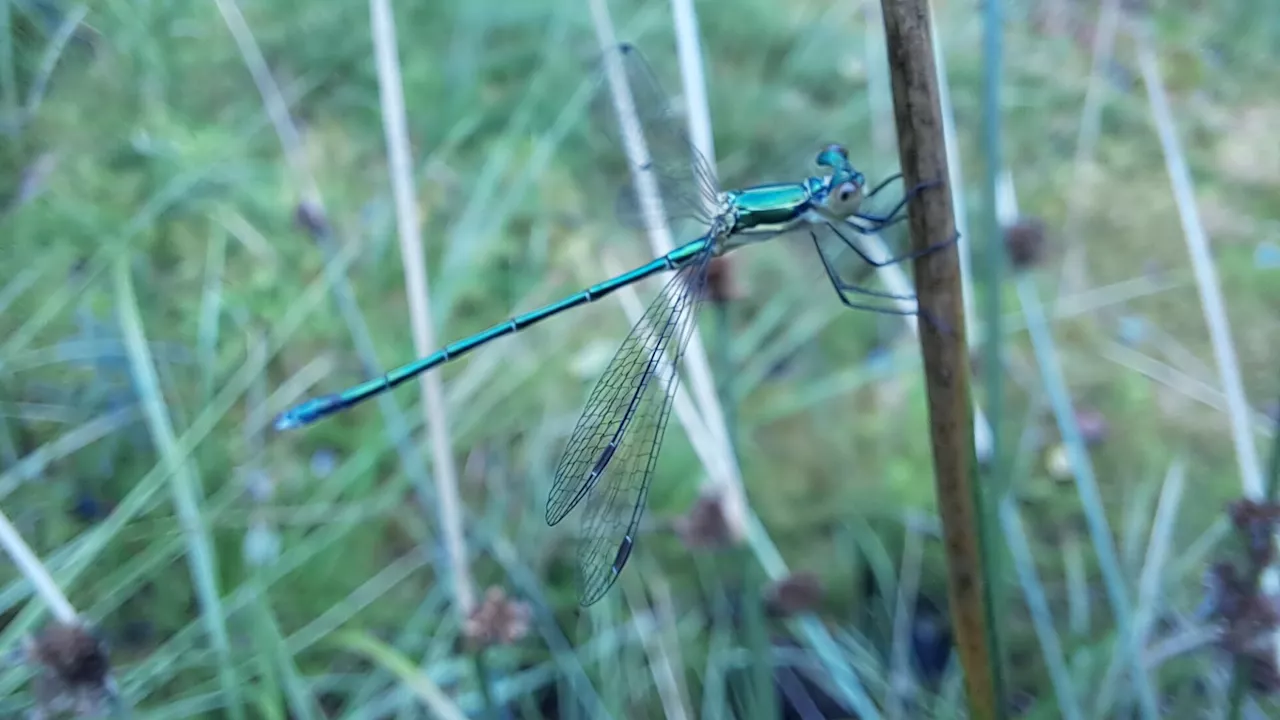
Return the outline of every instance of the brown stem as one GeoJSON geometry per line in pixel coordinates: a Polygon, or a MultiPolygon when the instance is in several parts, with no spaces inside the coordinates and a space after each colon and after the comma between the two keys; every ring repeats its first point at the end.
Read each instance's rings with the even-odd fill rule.
{"type": "MultiPolygon", "coordinates": [[[[926,381],[936,488],[947,557],[949,602],[957,649],[965,675],[971,718],[993,718],[1002,716],[997,690],[998,658],[992,637],[981,541],[981,520],[978,510],[968,361],[959,260],[956,243],[917,258],[914,265],[920,313],[920,337],[926,381]]],[[[902,173],[905,187],[942,182],[913,196],[909,204],[911,244],[916,252],[956,237],[956,231],[948,173],[927,0],[882,0],[902,173]]]]}

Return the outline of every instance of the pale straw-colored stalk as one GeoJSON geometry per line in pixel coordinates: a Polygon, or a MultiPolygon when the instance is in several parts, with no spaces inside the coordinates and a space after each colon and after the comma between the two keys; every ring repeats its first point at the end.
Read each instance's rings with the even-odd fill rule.
{"type": "MultiPolygon", "coordinates": [[[[718,401],[704,348],[695,331],[685,355],[690,390],[702,412],[681,391],[676,394],[674,408],[708,474],[707,489],[719,497],[725,519],[733,536],[745,537],[767,574],[775,580],[788,574],[786,565],[760,522],[747,505],[737,461],[730,444],[724,413],[718,401]]],[[[605,0],[588,0],[604,59],[605,71],[618,118],[653,253],[664,254],[673,248],[671,233],[665,219],[653,174],[639,171],[650,158],[615,49],[617,42],[605,0]]],[[[838,695],[863,717],[874,718],[880,716],[859,681],[839,655],[837,644],[818,622],[808,619],[799,621],[800,633],[811,645],[830,673],[838,695]]],[[[699,62],[696,24],[690,12],[676,20],[678,32],[684,33],[680,55],[685,62],[699,62]]],[[[703,101],[699,118],[690,106],[691,136],[710,137],[710,121],[703,101]]],[[[625,287],[618,293],[633,322],[640,321],[643,309],[633,291],[625,287]]],[[[702,78],[702,69],[681,68],[685,80],[702,78]]],[[[710,164],[713,158],[703,152],[710,164]]]]}
{"type": "Polygon", "coordinates": [[[1153,121],[1160,141],[1180,221],[1182,225],[1222,387],[1228,406],[1228,415],[1244,493],[1248,498],[1261,498],[1263,493],[1262,472],[1249,421],[1250,409],[1245,394],[1217,272],[1209,247],[1209,241],[1199,214],[1192,178],[1180,143],[1149,32],[1142,27],[1133,27],[1138,64],[1146,87],[1153,121]]]}
{"type": "MultiPolygon", "coordinates": [[[[1246,397],[1217,271],[1209,246],[1209,241],[1200,217],[1193,182],[1177,131],[1159,68],[1150,26],[1136,23],[1126,28],[1135,41],[1138,65],[1146,88],[1153,121],[1159,138],[1172,190],[1187,246],[1225,400],[1244,496],[1256,500],[1265,500],[1263,472],[1255,444],[1251,420],[1252,411],[1246,397]]],[[[1273,596],[1280,590],[1280,576],[1273,567],[1263,571],[1260,586],[1266,595],[1273,596]]],[[[1280,663],[1280,631],[1273,631],[1272,643],[1276,660],[1280,663]]]]}
{"type": "MultiPolygon", "coordinates": [[[[832,676],[833,682],[842,699],[862,717],[870,719],[880,717],[857,677],[843,657],[843,650],[839,648],[825,627],[814,618],[806,618],[792,622],[798,627],[798,634],[807,640],[832,676]]],[[[720,465],[725,454],[714,450],[716,444],[698,413],[695,404],[679,384],[673,402],[673,409],[699,459],[710,475],[725,471],[720,465]]],[[[789,575],[790,571],[784,559],[756,514],[747,506],[745,537],[758,562],[770,579],[777,580],[789,575]]],[[[622,306],[633,324],[643,320],[644,307],[633,287],[624,287],[618,293],[622,306]]],[[[605,271],[616,274],[621,268],[606,261],[605,271]]],[[[664,373],[658,373],[658,377],[665,378],[664,373]]]]}
{"type": "MultiPolygon", "coordinates": [[[[1075,415],[1064,370],[1034,278],[1027,273],[1017,278],[1015,285],[1027,324],[1045,392],[1048,396],[1068,459],[1107,596],[1120,638],[1117,652],[1112,658],[1113,670],[1095,697],[1095,711],[1109,710],[1119,663],[1127,666],[1131,688],[1136,695],[1143,718],[1158,718],[1158,705],[1153,684],[1142,661],[1139,632],[1135,623],[1135,611],[1129,599],[1126,581],[1119,560],[1094,467],[1075,415]]],[[[1019,216],[1015,186],[1010,172],[1006,169],[1001,171],[996,199],[997,219],[1001,227],[1011,226],[1019,216]]]]}
{"type": "Polygon", "coordinates": [[[1120,15],[1119,0],[1102,0],[1092,51],[1092,66],[1084,100],[1077,135],[1073,165],[1073,177],[1068,194],[1067,215],[1064,233],[1066,246],[1060,272],[1061,290],[1072,291],[1081,289],[1085,282],[1085,253],[1080,241],[1080,218],[1087,192],[1093,187],[1088,172],[1100,132],[1102,104],[1108,85],[1107,67],[1112,59],[1120,15]]]}
{"type": "MultiPolygon", "coordinates": [[[[645,593],[633,585],[626,585],[623,589],[635,617],[651,610],[656,626],[655,631],[641,636],[641,644],[663,711],[663,716],[669,720],[687,720],[690,716],[690,702],[679,680],[684,669],[674,661],[678,659],[673,652],[675,645],[668,645],[667,641],[673,633],[658,631],[659,627],[665,631],[671,624],[670,606],[663,603],[670,596],[658,597],[651,593],[645,593]]],[[[666,586],[659,574],[653,573],[646,584],[655,589],[666,586]]]]}
{"type": "MultiPolygon", "coordinates": [[[[652,250],[655,255],[666,254],[675,248],[654,174],[643,170],[651,159],[630,91],[616,49],[618,44],[605,0],[590,0],[591,12],[602,52],[607,84],[615,109],[652,250]]],[[[737,464],[728,440],[729,436],[724,414],[717,397],[705,349],[695,329],[684,356],[690,389],[698,405],[709,434],[715,441],[711,446],[719,456],[714,466],[709,468],[708,483],[721,502],[726,521],[734,537],[744,537],[746,533],[746,501],[737,464]]]]}
{"type": "MultiPolygon", "coordinates": [[[[257,87],[278,138],[295,183],[299,189],[302,205],[325,219],[327,215],[317,181],[302,146],[301,136],[290,115],[287,104],[243,16],[234,0],[215,1],[257,87]]],[[[466,577],[460,542],[455,534],[458,545],[448,539],[451,560],[455,573],[455,593],[460,612],[467,614],[474,603],[470,582],[466,577]]],[[[424,403],[433,439],[433,456],[437,466],[436,479],[438,486],[448,482],[455,473],[442,471],[441,460],[452,468],[452,457],[448,451],[447,434],[442,448],[434,443],[435,426],[448,429],[441,415],[431,414],[431,403],[424,403]]],[[[448,529],[458,524],[457,502],[450,506],[444,497],[448,492],[440,490],[440,500],[446,538],[450,536],[448,529]]],[[[410,288],[411,313],[415,295],[427,303],[425,293],[415,294],[410,288]]],[[[407,263],[406,274],[422,267],[420,263],[407,263]]],[[[374,31],[375,51],[381,56],[378,33],[374,31]]],[[[394,62],[395,52],[393,46],[389,52],[398,74],[398,63],[394,62]]],[[[402,98],[398,80],[395,84],[397,96],[402,98]]],[[[387,23],[390,24],[390,11],[384,7],[387,23]]],[[[344,263],[333,267],[337,272],[346,267],[344,263]]],[[[423,383],[440,382],[428,376],[423,383]]],[[[410,232],[416,232],[417,224],[412,224],[410,232]]],[[[399,207],[400,194],[397,189],[396,200],[399,207]]],[[[382,70],[380,62],[379,77],[382,82],[382,70]]],[[[403,127],[403,111],[399,120],[403,127]]],[[[415,322],[415,343],[418,334],[415,322]]],[[[388,114],[384,108],[384,123],[388,114]]],[[[408,197],[412,198],[411,184],[408,197]]],[[[390,163],[398,162],[393,156],[390,163]]],[[[371,6],[371,15],[376,13],[371,6]]]]}
{"type": "Polygon", "coordinates": [[[0,543],[19,571],[31,584],[37,596],[42,599],[57,622],[70,625],[79,623],[78,614],[45,567],[4,513],[0,510],[0,543]]]}
{"type": "MultiPolygon", "coordinates": [[[[394,19],[388,0],[370,0],[371,31],[374,45],[381,109],[403,266],[405,276],[415,351],[420,358],[433,351],[436,343],[430,308],[430,300],[425,258],[420,237],[421,219],[416,201],[394,19]]],[[[476,603],[467,565],[455,464],[452,454],[442,384],[437,373],[425,373],[420,380],[424,419],[431,447],[441,527],[453,580],[453,590],[458,610],[464,618],[469,616],[476,603]]]]}

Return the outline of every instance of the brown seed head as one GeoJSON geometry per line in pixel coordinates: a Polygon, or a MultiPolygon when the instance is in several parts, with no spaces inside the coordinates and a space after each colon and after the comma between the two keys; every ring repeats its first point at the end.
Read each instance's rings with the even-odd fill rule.
{"type": "Polygon", "coordinates": [[[110,669],[105,649],[98,638],[85,627],[58,623],[52,623],[36,636],[29,647],[29,655],[33,660],[54,673],[67,684],[101,685],[110,669]]]}
{"type": "Polygon", "coordinates": [[[304,200],[298,204],[295,213],[295,221],[299,227],[309,234],[312,238],[317,240],[328,235],[330,231],[330,226],[324,211],[319,205],[309,200],[304,200]]]}
{"type": "Polygon", "coordinates": [[[526,603],[509,598],[501,587],[491,585],[486,592],[484,600],[471,614],[464,626],[464,635],[474,643],[482,647],[501,644],[512,644],[521,639],[528,633],[531,611],[526,603]]]}
{"type": "Polygon", "coordinates": [[[810,611],[820,602],[823,594],[823,587],[817,575],[809,571],[800,571],[769,585],[765,591],[765,606],[770,615],[774,617],[783,618],[810,611]]]}
{"type": "Polygon", "coordinates": [[[1277,523],[1280,519],[1280,504],[1269,502],[1260,502],[1248,499],[1242,499],[1230,505],[1227,514],[1245,542],[1250,557],[1255,567],[1262,568],[1270,565],[1275,555],[1274,535],[1277,523]]]}
{"type": "Polygon", "coordinates": [[[37,667],[33,679],[33,690],[38,712],[48,716],[56,716],[60,713],[73,712],[83,716],[89,716],[102,711],[111,697],[115,695],[115,686],[109,676],[110,668],[105,648],[94,632],[83,626],[70,624],[52,623],[37,635],[24,641],[27,658],[37,667]]]}
{"type": "Polygon", "coordinates": [[[1084,441],[1089,445],[1095,445],[1104,441],[1109,433],[1109,424],[1106,417],[1099,411],[1088,408],[1076,408],[1074,413],[1077,424],[1084,441]]]}
{"type": "Polygon", "coordinates": [[[1028,270],[1041,262],[1046,254],[1047,246],[1047,236],[1045,224],[1041,219],[1027,217],[1020,219],[1004,230],[1004,242],[1009,261],[1016,270],[1028,270]]]}
{"type": "Polygon", "coordinates": [[[673,520],[673,528],[685,546],[691,549],[713,549],[725,547],[734,544],[733,534],[728,524],[723,505],[723,499],[717,494],[706,493],[701,495],[686,514],[673,520]]]}

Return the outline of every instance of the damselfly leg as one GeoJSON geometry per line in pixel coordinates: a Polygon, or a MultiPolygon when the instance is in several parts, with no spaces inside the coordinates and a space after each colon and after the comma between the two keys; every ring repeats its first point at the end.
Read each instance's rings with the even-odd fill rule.
{"type": "MultiPolygon", "coordinates": [[[[901,214],[911,199],[925,190],[940,186],[943,181],[937,180],[920,184],[908,191],[890,211],[884,214],[859,212],[852,216],[871,224],[867,226],[851,220],[849,224],[864,233],[878,232],[888,227],[904,221],[907,217],[906,213],[901,214]]],[[[865,194],[865,200],[869,200],[880,192],[892,182],[902,177],[901,173],[897,173],[887,178],[865,194]]]]}
{"type": "MultiPolygon", "coordinates": [[[[852,239],[844,233],[833,223],[826,224],[835,236],[839,238],[843,244],[853,251],[863,261],[872,267],[879,268],[885,267],[916,259],[945,248],[958,240],[958,234],[946,241],[935,243],[926,247],[883,260],[876,260],[872,258],[852,239]]],[[[858,229],[849,222],[845,225],[859,234],[867,235],[872,234],[858,229]]]]}
{"type": "Polygon", "coordinates": [[[810,234],[826,274],[842,303],[851,308],[901,315],[916,315],[916,308],[899,308],[857,303],[848,297],[849,293],[870,297],[915,303],[917,297],[913,294],[898,294],[869,289],[843,279],[823,249],[816,233],[811,231],[810,234]]]}
{"type": "MultiPolygon", "coordinates": [[[[858,212],[852,216],[866,221],[874,227],[869,227],[849,218],[842,222],[825,222],[826,228],[810,232],[827,277],[841,302],[846,307],[897,315],[918,315],[936,329],[941,329],[942,325],[926,311],[919,309],[916,295],[873,290],[843,278],[819,240],[817,232],[828,231],[869,266],[878,269],[923,257],[945,248],[958,240],[958,234],[945,241],[885,259],[876,259],[870,256],[853,235],[869,236],[907,218],[903,211],[912,197],[925,190],[942,185],[940,180],[919,184],[910,191],[885,215],[858,212]],[[894,303],[873,303],[857,300],[858,296],[869,299],[890,300],[894,303]]],[[[873,197],[902,175],[896,174],[881,182],[867,193],[864,200],[873,197]]]]}

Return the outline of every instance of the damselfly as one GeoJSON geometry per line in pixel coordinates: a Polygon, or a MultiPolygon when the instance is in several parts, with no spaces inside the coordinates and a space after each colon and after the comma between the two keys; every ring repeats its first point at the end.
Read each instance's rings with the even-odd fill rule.
{"type": "Polygon", "coordinates": [[[693,218],[699,227],[699,237],[650,262],[549,305],[524,313],[350,389],[304,402],[280,415],[274,425],[279,431],[300,427],[369,399],[498,339],[664,271],[676,272],[631,331],[591,393],[559,463],[546,508],[546,521],[553,526],[587,498],[578,562],[582,605],[592,605],[612,586],[631,554],[679,376],[678,363],[694,330],[711,259],[737,248],[802,228],[809,231],[827,276],[842,303],[851,307],[906,313],[896,308],[867,307],[856,296],[910,299],[866,289],[842,280],[819,240],[819,234],[836,238],[866,262],[877,267],[906,260],[945,246],[950,240],[911,254],[876,263],[853,239],[903,220],[909,192],[885,215],[860,212],[864,202],[899,177],[895,175],[869,191],[841,145],[829,145],[815,160],[821,174],[797,182],[768,184],[720,192],[706,162],[689,143],[650,68],[631,44],[615,47],[639,121],[655,159],[640,170],[653,174],[670,217],[693,218]]]}

